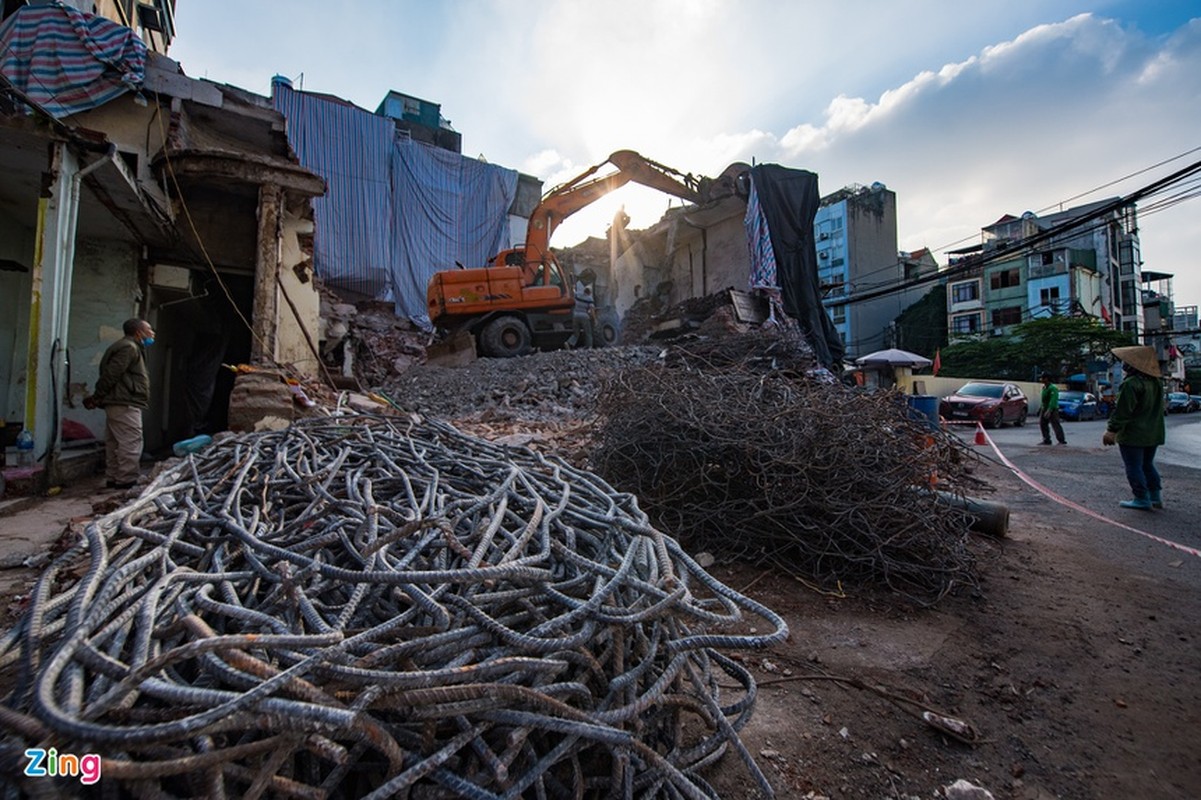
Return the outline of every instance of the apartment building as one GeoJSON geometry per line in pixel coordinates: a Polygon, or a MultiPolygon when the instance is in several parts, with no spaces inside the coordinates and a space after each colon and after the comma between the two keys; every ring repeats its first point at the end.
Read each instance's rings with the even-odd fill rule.
{"type": "Polygon", "coordinates": [[[937,270],[937,265],[928,253],[898,253],[897,234],[896,193],[877,181],[868,187],[856,185],[846,187],[823,198],[814,220],[819,282],[823,292],[823,302],[850,356],[894,346],[893,324],[903,311],[928,291],[928,287],[916,287],[864,301],[847,302],[854,294],[897,285],[937,270]]]}
{"type": "Polygon", "coordinates": [[[955,274],[947,286],[948,331],[951,338],[970,336],[1006,336],[1014,325],[1033,319],[1055,315],[1083,315],[1097,317],[1116,329],[1125,330],[1137,337],[1145,332],[1136,210],[1133,206],[1114,209],[1116,197],[1040,217],[1029,211],[1018,217],[1006,215],[982,230],[982,243],[950,252],[952,268],[978,261],[979,265],[955,274]]]}

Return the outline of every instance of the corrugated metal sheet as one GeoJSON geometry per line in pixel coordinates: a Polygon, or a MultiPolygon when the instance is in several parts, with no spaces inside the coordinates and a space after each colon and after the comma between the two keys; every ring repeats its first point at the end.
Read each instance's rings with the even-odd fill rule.
{"type": "Polygon", "coordinates": [[[54,117],[61,118],[94,108],[140,86],[143,82],[147,51],[146,46],[131,29],[99,16],[81,13],[72,8],[54,4],[22,7],[0,26],[0,71],[14,86],[54,117]]]}

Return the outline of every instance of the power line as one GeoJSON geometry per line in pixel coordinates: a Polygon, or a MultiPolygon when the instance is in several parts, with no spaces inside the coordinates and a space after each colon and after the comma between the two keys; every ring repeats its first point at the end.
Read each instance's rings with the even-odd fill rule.
{"type": "Polygon", "coordinates": [[[1154,195],[1201,172],[1201,160],[1136,190],[1125,196],[1101,205],[1095,209],[1075,218],[1050,227],[1016,242],[1001,245],[994,251],[976,256],[968,256],[954,266],[938,272],[901,282],[889,287],[885,287],[828,301],[829,306],[845,305],[870,300],[900,291],[957,276],[998,261],[1029,253],[1036,244],[1061,237],[1111,213],[1136,204],[1142,198],[1154,195]]]}
{"type": "MultiPolygon", "coordinates": [[[[1076,194],[1040,209],[1037,213],[1042,213],[1058,208],[1062,211],[1064,205],[1078,199],[1085,197],[1201,151],[1201,145],[1087,190],[1076,194]]],[[[896,270],[904,264],[899,257],[897,261],[866,271],[860,271],[854,281],[849,281],[844,285],[864,289],[883,288],[894,284],[890,281],[883,281],[864,284],[863,278],[896,270]]],[[[1139,217],[1148,217],[1162,210],[1166,210],[1181,202],[1201,195],[1201,175],[1192,179],[1191,183],[1198,187],[1198,191],[1182,195],[1172,202],[1161,201],[1138,209],[1139,217]]],[[[976,233],[937,247],[924,247],[932,254],[936,252],[945,252],[952,247],[977,238],[980,234],[976,233]]],[[[1103,228],[1107,223],[1102,222],[1087,231],[1103,228]]]]}

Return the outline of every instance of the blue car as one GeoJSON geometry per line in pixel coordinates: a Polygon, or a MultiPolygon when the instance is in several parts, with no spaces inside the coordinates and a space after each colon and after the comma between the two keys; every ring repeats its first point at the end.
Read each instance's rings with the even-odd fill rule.
{"type": "Polygon", "coordinates": [[[1193,402],[1188,394],[1181,392],[1171,392],[1166,395],[1166,413],[1188,413],[1194,410],[1193,402]]]}
{"type": "Polygon", "coordinates": [[[1090,393],[1079,391],[1060,391],[1058,407],[1061,418],[1065,420],[1080,421],[1096,419],[1098,415],[1098,404],[1096,396],[1090,393]]]}

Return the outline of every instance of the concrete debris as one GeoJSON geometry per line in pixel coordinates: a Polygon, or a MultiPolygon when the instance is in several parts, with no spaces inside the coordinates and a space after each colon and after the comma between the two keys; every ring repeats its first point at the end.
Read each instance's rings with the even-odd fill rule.
{"type": "Polygon", "coordinates": [[[954,783],[943,788],[947,800],[995,800],[991,792],[964,779],[958,779],[954,783]]]}

